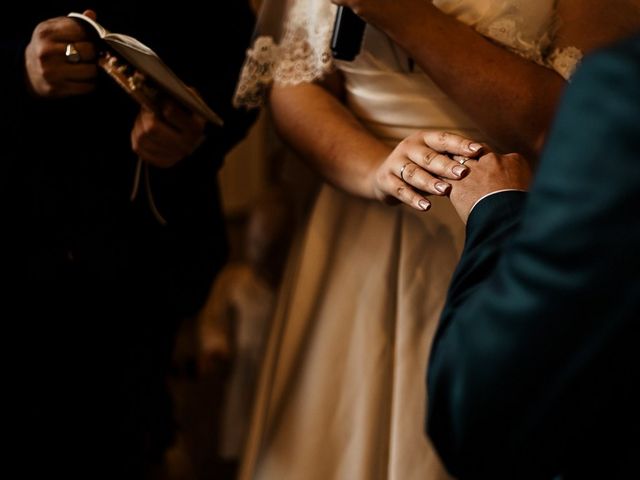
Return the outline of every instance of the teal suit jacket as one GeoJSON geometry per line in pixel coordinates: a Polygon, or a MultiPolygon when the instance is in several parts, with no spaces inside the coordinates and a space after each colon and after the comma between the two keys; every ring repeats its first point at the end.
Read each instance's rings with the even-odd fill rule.
{"type": "Polygon", "coordinates": [[[429,404],[427,430],[449,471],[459,478],[519,479],[524,478],[640,478],[638,436],[640,348],[640,63],[640,36],[586,58],[567,88],[530,193],[508,192],[494,194],[478,204],[469,217],[465,250],[450,287],[448,299],[432,349],[428,377],[429,404]],[[629,442],[621,436],[635,435],[629,442]]]}

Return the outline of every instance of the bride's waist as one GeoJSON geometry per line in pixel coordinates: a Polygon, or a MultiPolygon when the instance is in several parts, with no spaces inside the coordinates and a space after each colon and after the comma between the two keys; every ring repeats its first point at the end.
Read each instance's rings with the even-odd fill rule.
{"type": "Polygon", "coordinates": [[[405,74],[400,72],[350,69],[344,69],[347,104],[355,115],[378,136],[391,140],[399,140],[418,130],[429,129],[451,131],[466,135],[478,140],[484,140],[479,130],[472,120],[430,80],[423,74],[405,74]]]}

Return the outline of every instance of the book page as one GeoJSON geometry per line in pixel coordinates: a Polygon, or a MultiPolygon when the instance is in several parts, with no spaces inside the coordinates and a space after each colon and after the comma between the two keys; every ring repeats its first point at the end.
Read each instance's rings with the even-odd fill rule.
{"type": "Polygon", "coordinates": [[[68,14],[68,17],[79,19],[87,23],[93,27],[100,37],[100,38],[104,38],[109,32],[97,22],[89,17],[77,12],[72,12],[68,14]]]}
{"type": "Polygon", "coordinates": [[[112,34],[105,37],[105,41],[124,59],[141,72],[145,74],[179,102],[201,115],[214,124],[222,125],[222,121],[218,115],[210,109],[206,103],[196,94],[183,83],[175,74],[153,51],[148,52],[136,48],[132,48],[127,44],[122,42],[118,39],[113,39],[112,34]]]}
{"type": "Polygon", "coordinates": [[[144,44],[138,40],[130,36],[122,34],[114,33],[108,33],[102,38],[110,43],[114,42],[126,47],[136,50],[143,54],[150,55],[157,57],[156,53],[144,44]]]}
{"type": "Polygon", "coordinates": [[[80,13],[72,12],[67,16],[81,20],[92,26],[101,38],[105,41],[107,45],[128,63],[152,80],[162,89],[183,105],[198,113],[214,124],[222,125],[223,123],[220,117],[205,103],[203,99],[184,84],[177,76],[158,56],[152,49],[133,37],[124,34],[112,33],[90,18],[80,13]]]}

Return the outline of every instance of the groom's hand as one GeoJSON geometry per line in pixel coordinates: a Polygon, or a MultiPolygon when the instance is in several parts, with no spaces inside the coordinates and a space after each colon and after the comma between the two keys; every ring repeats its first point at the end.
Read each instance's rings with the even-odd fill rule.
{"type": "Polygon", "coordinates": [[[528,189],[532,176],[530,165],[523,156],[515,153],[500,155],[492,152],[482,156],[477,160],[470,159],[465,161],[464,165],[470,170],[467,176],[457,181],[450,181],[452,187],[449,196],[461,219],[466,223],[472,209],[483,197],[501,190],[520,190],[524,191],[528,189]]]}

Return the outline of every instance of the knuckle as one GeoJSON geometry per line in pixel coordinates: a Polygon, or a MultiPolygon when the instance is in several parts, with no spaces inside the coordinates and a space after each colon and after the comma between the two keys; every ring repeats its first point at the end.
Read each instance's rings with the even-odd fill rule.
{"type": "Polygon", "coordinates": [[[375,174],[375,179],[377,184],[380,185],[384,185],[386,181],[386,180],[389,176],[389,172],[385,170],[381,169],[378,169],[375,174]]]}
{"type": "Polygon", "coordinates": [[[138,135],[134,133],[131,136],[131,143],[132,149],[137,155],[141,154],[141,150],[140,139],[138,135]]]}
{"type": "Polygon", "coordinates": [[[410,179],[414,177],[414,176],[418,170],[417,166],[414,164],[410,164],[409,166],[408,164],[404,171],[403,176],[410,179]]]}
{"type": "Polygon", "coordinates": [[[405,186],[398,186],[396,190],[396,195],[398,199],[405,199],[407,196],[408,192],[408,188],[405,186]]]}
{"type": "Polygon", "coordinates": [[[53,33],[54,29],[51,20],[47,20],[37,25],[34,31],[34,35],[38,38],[44,38],[48,37],[53,33]]]}
{"type": "Polygon", "coordinates": [[[404,150],[409,144],[410,146],[410,137],[406,137],[408,138],[404,138],[398,145],[399,149],[404,150]]]}
{"type": "Polygon", "coordinates": [[[407,139],[410,139],[414,141],[418,141],[418,142],[422,141],[427,133],[426,131],[418,131],[408,136],[407,139]]]}
{"type": "Polygon", "coordinates": [[[47,43],[39,42],[34,46],[33,52],[34,52],[36,58],[40,61],[45,60],[51,56],[51,49],[47,43]]]}
{"type": "Polygon", "coordinates": [[[44,64],[41,68],[41,76],[42,78],[45,82],[46,83],[51,86],[55,79],[55,69],[52,68],[45,65],[44,64]]]}
{"type": "Polygon", "coordinates": [[[425,164],[428,166],[438,157],[438,153],[434,151],[431,151],[424,155],[423,159],[425,164]]]}
{"type": "Polygon", "coordinates": [[[55,94],[55,90],[54,86],[50,83],[46,81],[41,84],[39,89],[41,94],[44,96],[51,96],[55,94]]]}
{"type": "Polygon", "coordinates": [[[155,122],[152,117],[147,117],[146,119],[143,117],[141,128],[141,135],[146,138],[153,137],[156,131],[156,126],[155,122]]]}
{"type": "Polygon", "coordinates": [[[450,136],[448,132],[443,131],[438,133],[438,141],[442,146],[446,145],[450,137],[450,136]]]}

